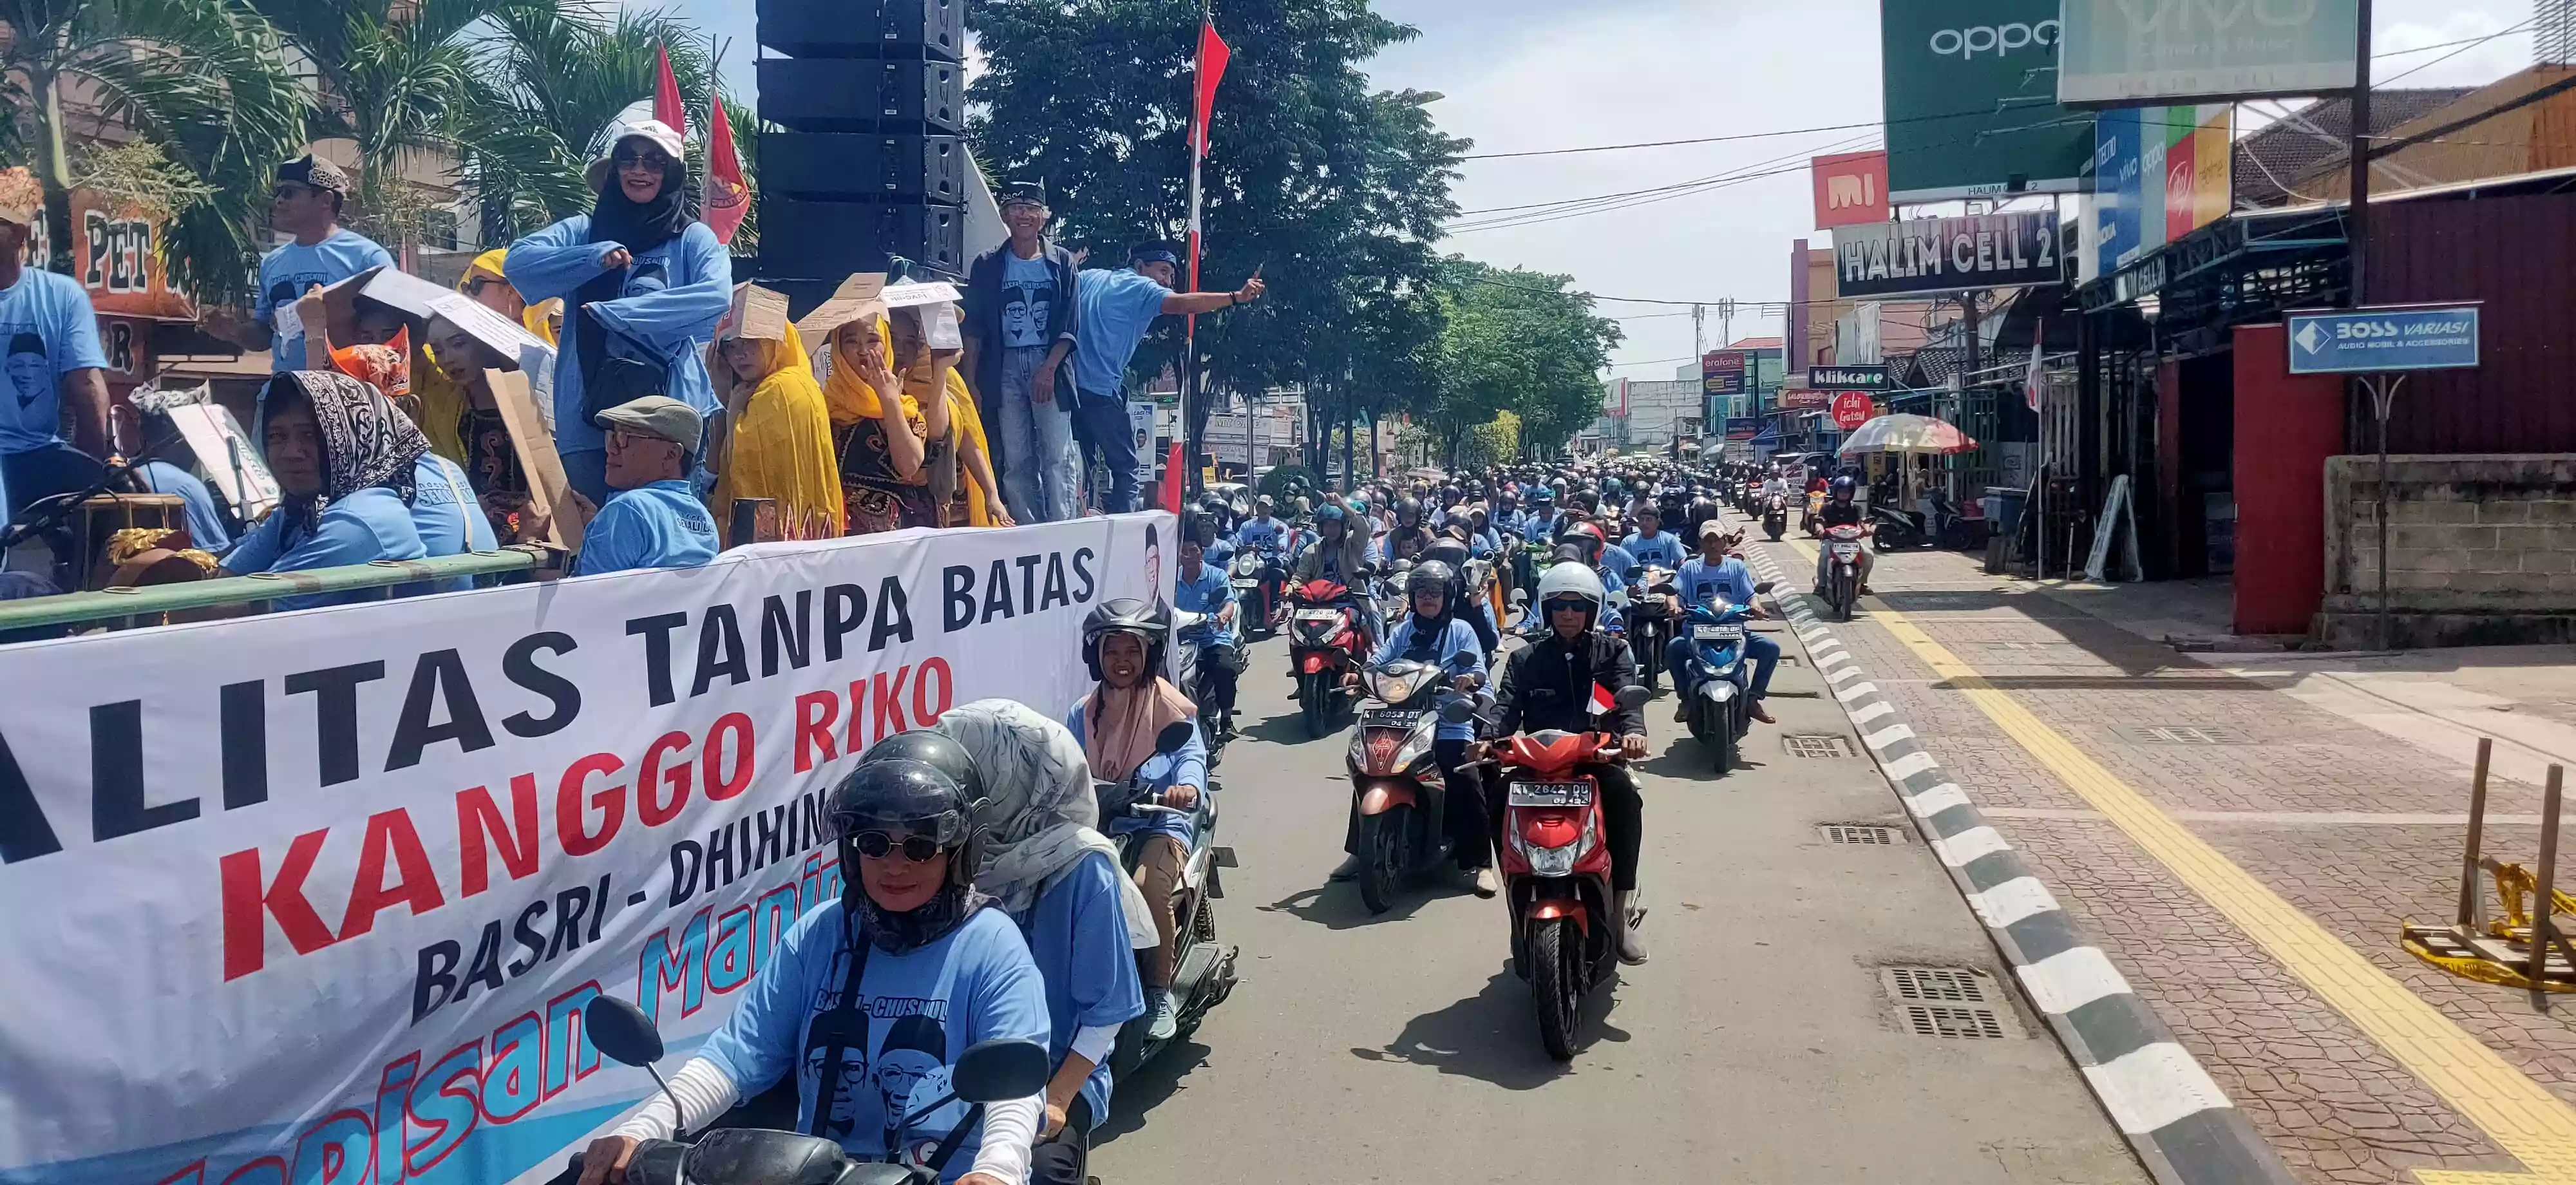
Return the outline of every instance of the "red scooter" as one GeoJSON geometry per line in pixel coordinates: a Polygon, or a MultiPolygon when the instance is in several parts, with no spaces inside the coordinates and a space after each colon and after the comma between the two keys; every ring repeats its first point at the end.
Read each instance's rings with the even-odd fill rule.
{"type": "MultiPolygon", "coordinates": [[[[1505,796],[1498,863],[1504,884],[1502,898],[1511,916],[1513,966],[1531,985],[1542,1042],[1551,1057],[1563,1061],[1574,1057],[1583,998],[1617,966],[1617,923],[1606,822],[1598,800],[1598,780],[1582,766],[1621,760],[1620,738],[1609,733],[1546,730],[1497,740],[1487,764],[1499,770],[1487,783],[1505,796]]],[[[1647,702],[1646,688],[1633,685],[1618,692],[1615,703],[1630,710],[1647,702]]],[[[1444,707],[1443,716],[1465,720],[1472,708],[1462,701],[1444,707]]]]}
{"type": "Polygon", "coordinates": [[[1343,687],[1343,675],[1358,671],[1366,660],[1365,642],[1360,633],[1358,611],[1347,586],[1328,579],[1313,579],[1291,591],[1288,600],[1292,673],[1297,681],[1301,713],[1310,737],[1319,739],[1331,731],[1346,703],[1357,696],[1357,690],[1343,687]]]}

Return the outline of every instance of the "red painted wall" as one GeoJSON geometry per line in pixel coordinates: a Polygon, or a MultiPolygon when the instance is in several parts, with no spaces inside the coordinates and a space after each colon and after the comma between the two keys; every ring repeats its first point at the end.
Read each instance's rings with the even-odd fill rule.
{"type": "Polygon", "coordinates": [[[2323,473],[2325,458],[2344,451],[2344,381],[2333,377],[2289,375],[2283,325],[2242,326],[2234,330],[2235,452],[2232,468],[2237,512],[2233,628],[2240,634],[2306,633],[2323,597],[2325,515],[2323,473]]]}

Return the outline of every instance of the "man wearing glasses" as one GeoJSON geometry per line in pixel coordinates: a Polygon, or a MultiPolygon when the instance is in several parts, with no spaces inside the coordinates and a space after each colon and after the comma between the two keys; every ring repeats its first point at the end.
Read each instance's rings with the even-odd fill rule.
{"type": "Polygon", "coordinates": [[[327,287],[369,269],[395,263],[383,246],[339,224],[351,182],[345,170],[311,153],[277,166],[271,209],[271,229],[292,239],[262,256],[259,267],[259,290],[247,322],[229,310],[217,310],[208,316],[209,329],[251,350],[270,349],[273,374],[305,367],[304,328],[295,313],[296,301],[315,287],[327,287]]]}

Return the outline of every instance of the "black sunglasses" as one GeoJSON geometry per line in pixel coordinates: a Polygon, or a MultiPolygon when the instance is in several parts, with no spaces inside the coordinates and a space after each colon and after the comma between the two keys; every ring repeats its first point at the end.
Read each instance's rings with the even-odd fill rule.
{"type": "Polygon", "coordinates": [[[670,157],[658,152],[647,153],[634,151],[621,150],[614,153],[611,158],[612,167],[622,169],[633,166],[643,166],[659,170],[667,170],[673,161],[670,157]]]}
{"type": "MultiPolygon", "coordinates": [[[[885,831],[872,830],[856,834],[851,841],[862,856],[879,859],[886,857],[899,846],[892,834],[885,831]]],[[[938,855],[941,849],[937,841],[931,837],[919,835],[907,835],[900,842],[900,849],[907,860],[918,863],[930,861],[938,855]]]]}
{"type": "Polygon", "coordinates": [[[1582,599],[1562,598],[1555,598],[1544,601],[1541,608],[1550,613],[1588,610],[1592,607],[1590,602],[1582,599]]]}

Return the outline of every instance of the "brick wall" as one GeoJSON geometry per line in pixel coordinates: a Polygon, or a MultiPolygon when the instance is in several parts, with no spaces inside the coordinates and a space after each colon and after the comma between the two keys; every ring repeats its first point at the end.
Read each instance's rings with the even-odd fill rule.
{"type": "MultiPolygon", "coordinates": [[[[2399,626],[2398,646],[2565,640],[2576,630],[2576,454],[2395,455],[2388,459],[2391,612],[2419,619],[2399,626]]],[[[2374,612],[2377,602],[2377,459],[2347,455],[2326,459],[2326,601],[2318,632],[2330,642],[2346,645],[2345,618],[2374,612]]]]}

